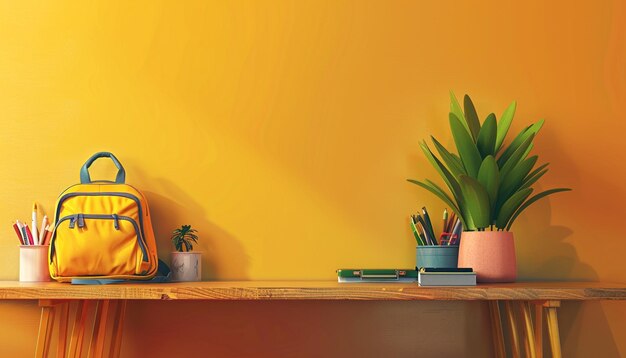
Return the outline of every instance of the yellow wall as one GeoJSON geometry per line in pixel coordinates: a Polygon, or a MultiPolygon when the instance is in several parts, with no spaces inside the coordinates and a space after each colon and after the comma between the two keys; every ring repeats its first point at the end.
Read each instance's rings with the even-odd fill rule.
{"type": "MultiPolygon", "coordinates": [[[[539,203],[518,219],[514,227],[521,279],[583,279],[626,282],[622,261],[626,246],[621,227],[626,199],[624,153],[626,86],[626,7],[619,1],[504,2],[481,1],[177,2],[51,2],[5,1],[0,2],[0,154],[0,216],[4,223],[0,240],[0,279],[17,280],[18,264],[16,242],[9,223],[16,218],[27,219],[32,200],[38,200],[49,213],[57,195],[68,185],[77,182],[79,165],[95,151],[111,150],[126,164],[128,181],[146,192],[153,211],[161,258],[169,259],[168,232],[178,225],[190,222],[200,230],[205,279],[333,279],[335,268],[351,266],[376,267],[413,266],[414,244],[405,217],[423,205],[438,213],[444,207],[433,197],[404,180],[435,176],[416,143],[432,134],[450,144],[447,122],[448,90],[472,94],[481,115],[501,112],[513,98],[519,102],[514,131],[542,117],[547,121],[534,149],[553,168],[539,187],[570,186],[576,190],[539,203]]],[[[433,355],[436,346],[444,356],[478,356],[490,353],[485,307],[474,304],[430,303],[223,303],[212,305],[133,302],[123,355],[214,352],[219,356],[381,356],[433,355]],[[448,331],[451,341],[440,338],[448,331]]],[[[626,305],[622,303],[564,304],[561,315],[563,345],[566,356],[626,357],[626,305]]],[[[0,350],[13,356],[30,356],[34,347],[18,344],[17,338],[32,342],[37,314],[34,303],[0,302],[0,350]]],[[[95,175],[107,176],[111,166],[96,164],[95,175]]]]}

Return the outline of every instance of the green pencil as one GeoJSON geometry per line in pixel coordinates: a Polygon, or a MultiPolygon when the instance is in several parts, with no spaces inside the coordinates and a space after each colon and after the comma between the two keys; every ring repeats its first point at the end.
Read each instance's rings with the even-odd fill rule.
{"type": "Polygon", "coordinates": [[[421,237],[415,225],[415,223],[413,217],[410,218],[410,223],[412,231],[414,235],[418,245],[425,245],[425,243],[423,242],[421,237]]]}

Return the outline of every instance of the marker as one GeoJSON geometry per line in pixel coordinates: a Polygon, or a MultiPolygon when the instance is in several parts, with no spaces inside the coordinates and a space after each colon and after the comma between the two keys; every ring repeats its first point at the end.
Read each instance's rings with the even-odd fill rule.
{"type": "Polygon", "coordinates": [[[22,224],[19,220],[16,220],[16,223],[22,235],[24,245],[30,245],[28,238],[28,236],[25,229],[26,225],[22,224]]]}
{"type": "Polygon", "coordinates": [[[26,232],[27,238],[28,236],[29,244],[32,245],[36,245],[34,238],[31,232],[31,231],[27,225],[24,226],[26,232]]]}
{"type": "Polygon", "coordinates": [[[21,245],[24,245],[24,242],[19,228],[17,224],[18,223],[15,223],[12,225],[17,235],[21,245]]]}

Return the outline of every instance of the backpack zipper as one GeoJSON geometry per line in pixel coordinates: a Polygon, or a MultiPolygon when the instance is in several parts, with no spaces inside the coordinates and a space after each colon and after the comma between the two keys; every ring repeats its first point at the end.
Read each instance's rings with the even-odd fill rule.
{"type": "MultiPolygon", "coordinates": [[[[143,230],[143,213],[140,200],[135,195],[126,193],[106,192],[72,192],[74,193],[69,193],[62,196],[61,197],[58,202],[55,215],[55,218],[59,218],[61,207],[64,201],[72,197],[81,196],[113,196],[124,197],[133,200],[136,204],[138,209],[139,217],[139,223],[141,231],[141,236],[145,238],[145,234],[143,230]]],[[[57,220],[55,224],[56,226],[61,220],[57,220]]],[[[55,238],[55,233],[54,232],[51,241],[55,238]]]]}
{"type": "Polygon", "coordinates": [[[143,261],[148,262],[149,260],[145,244],[137,223],[133,218],[126,216],[120,216],[116,214],[109,215],[103,214],[84,214],[80,213],[66,216],[60,219],[55,226],[53,238],[51,239],[50,248],[50,261],[51,263],[55,250],[54,244],[56,237],[56,230],[61,222],[69,220],[69,228],[74,229],[77,225],[79,229],[85,226],[84,221],[85,218],[90,219],[94,219],[113,220],[116,230],[119,230],[119,220],[127,221],[133,224],[137,237],[138,242],[143,255],[143,261]]]}

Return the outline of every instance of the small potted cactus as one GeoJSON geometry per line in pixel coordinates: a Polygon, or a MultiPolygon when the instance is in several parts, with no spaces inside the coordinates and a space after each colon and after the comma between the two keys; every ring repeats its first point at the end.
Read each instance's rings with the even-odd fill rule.
{"type": "Polygon", "coordinates": [[[201,281],[201,252],[193,252],[193,243],[197,243],[198,238],[197,234],[197,230],[193,229],[190,225],[182,225],[181,227],[174,230],[171,239],[176,251],[172,252],[171,263],[172,281],[201,281]]]}

